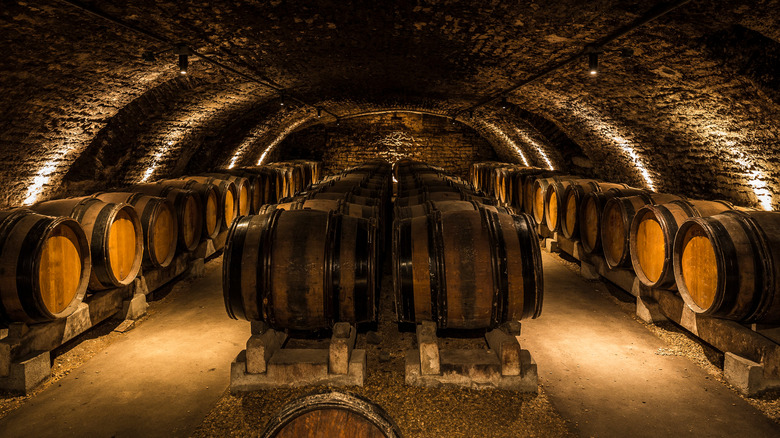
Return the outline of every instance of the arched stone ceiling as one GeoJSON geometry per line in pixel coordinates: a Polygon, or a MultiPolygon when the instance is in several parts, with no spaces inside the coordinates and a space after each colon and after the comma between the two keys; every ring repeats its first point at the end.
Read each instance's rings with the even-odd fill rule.
{"type": "MultiPolygon", "coordinates": [[[[584,162],[600,177],[693,196],[719,197],[768,209],[780,207],[778,159],[779,115],[780,4],[777,0],[721,1],[696,0],[612,43],[601,57],[601,74],[590,78],[583,64],[567,67],[510,94],[507,111],[492,103],[476,112],[473,119],[462,113],[457,119],[483,134],[505,160],[547,166],[570,168],[584,162]],[[631,49],[628,57],[616,49],[631,49]]],[[[284,135],[317,123],[333,123],[328,114],[319,119],[313,109],[288,103],[281,113],[274,91],[192,59],[187,79],[178,78],[172,53],[159,54],[154,62],[141,60],[141,53],[171,48],[86,14],[58,0],[8,1],[0,11],[0,42],[7,50],[0,63],[0,182],[5,186],[0,205],[10,206],[107,184],[117,184],[181,173],[193,167],[193,161],[213,163],[214,167],[251,162],[275,147],[284,147],[284,135]]],[[[218,0],[206,2],[134,0],[96,0],[83,3],[209,55],[237,69],[278,85],[289,93],[343,116],[373,110],[416,110],[447,115],[521,79],[646,13],[655,3],[618,0],[521,2],[425,1],[371,2],[218,0]]]]}

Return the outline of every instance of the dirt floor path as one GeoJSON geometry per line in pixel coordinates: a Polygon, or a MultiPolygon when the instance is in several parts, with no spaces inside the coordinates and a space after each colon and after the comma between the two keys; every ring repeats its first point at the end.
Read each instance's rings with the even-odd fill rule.
{"type": "Polygon", "coordinates": [[[539,319],[523,323],[521,345],[531,351],[538,365],[541,383],[557,410],[581,436],[617,437],[634,436],[780,437],[780,427],[686,357],[665,354],[669,346],[615,304],[605,293],[605,285],[599,282],[589,282],[573,272],[556,256],[544,252],[545,300],[542,314],[539,319]]]}

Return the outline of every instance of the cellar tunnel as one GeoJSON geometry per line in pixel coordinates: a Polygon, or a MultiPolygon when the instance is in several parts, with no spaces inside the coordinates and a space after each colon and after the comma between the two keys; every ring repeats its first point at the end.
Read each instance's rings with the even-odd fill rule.
{"type": "MultiPolygon", "coordinates": [[[[584,255],[583,244],[560,228],[547,230],[533,212],[513,203],[524,195],[498,192],[498,185],[524,187],[527,168],[552,186],[572,178],[681,202],[714,202],[747,215],[779,211],[780,194],[780,0],[638,0],[466,1],[460,0],[338,1],[6,0],[0,12],[0,216],[0,246],[0,255],[8,258],[6,244],[18,207],[56,216],[46,202],[102,194],[104,202],[120,202],[110,195],[166,182],[195,192],[191,177],[209,186],[223,208],[225,193],[211,179],[237,172],[310,166],[308,186],[292,187],[264,205],[269,216],[284,197],[314,193],[327,185],[381,162],[413,168],[417,163],[449,185],[463,187],[459,200],[471,202],[486,222],[505,213],[526,217],[542,251],[534,265],[544,286],[544,311],[537,322],[526,318],[516,339],[535,356],[541,390],[534,393],[404,387],[404,348],[422,343],[414,328],[399,331],[392,320],[396,282],[393,218],[401,204],[376,203],[390,217],[374,222],[388,234],[377,251],[378,326],[358,329],[356,349],[366,350],[367,384],[354,392],[387,407],[405,436],[650,436],[695,433],[682,425],[694,418],[701,434],[728,436],[747,427],[754,436],[772,436],[779,428],[780,324],[735,320],[719,325],[690,315],[677,286],[643,287],[629,254],[617,267],[600,255],[584,255]],[[479,169],[506,169],[506,180],[479,179],[479,169]],[[748,371],[744,390],[728,376],[738,366],[748,371]],[[420,410],[397,403],[403,397],[420,397],[420,410]],[[741,350],[723,350],[719,341],[728,338],[741,350]],[[712,400],[712,413],[697,409],[712,400]]],[[[228,273],[233,224],[247,219],[235,184],[235,217],[214,217],[210,236],[203,218],[191,246],[171,238],[170,269],[151,259],[148,246],[164,245],[135,229],[145,246],[120,269],[139,273],[99,288],[85,265],[67,281],[90,276],[89,288],[81,294],[94,308],[47,333],[76,333],[84,323],[96,325],[59,345],[23,344],[42,325],[17,322],[7,316],[8,285],[30,264],[0,262],[0,437],[57,429],[67,399],[91,409],[99,402],[111,406],[86,426],[80,413],[61,435],[256,436],[281,405],[308,392],[292,388],[242,395],[230,391],[228,379],[247,338],[262,334],[256,322],[231,321],[228,273]],[[51,364],[51,378],[23,397],[3,390],[13,367],[33,358],[51,364]],[[141,399],[132,415],[149,420],[145,423],[120,416],[122,397],[141,399]],[[149,311],[136,319],[108,314],[133,314],[140,290],[148,296],[149,311]],[[113,379],[127,359],[126,378],[113,379]]],[[[777,293],[757,301],[780,308],[780,265],[776,229],[760,231],[760,220],[744,228],[765,240],[735,247],[755,250],[755,283],[777,293]]],[[[331,338],[318,332],[318,338],[286,341],[295,348],[321,348],[331,338]]],[[[490,233],[490,257],[506,257],[505,237],[490,233]]],[[[133,232],[104,239],[106,253],[117,254],[133,232]]],[[[403,177],[383,169],[397,199],[403,177]]],[[[664,279],[675,282],[671,241],[664,279]]],[[[439,345],[466,346],[470,340],[442,337],[439,345]]],[[[514,268],[494,262],[494,278],[514,268]]],[[[327,222],[325,238],[345,235],[327,222]]],[[[747,267],[731,263],[727,268],[742,273],[747,267]]],[[[91,239],[86,252],[98,253],[91,239]]]]}

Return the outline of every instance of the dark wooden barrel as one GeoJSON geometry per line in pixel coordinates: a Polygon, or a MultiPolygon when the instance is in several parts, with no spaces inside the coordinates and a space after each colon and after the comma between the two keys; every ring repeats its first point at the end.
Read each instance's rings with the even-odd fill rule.
{"type": "Polygon", "coordinates": [[[780,213],[774,212],[730,210],[710,217],[688,219],[680,225],[673,247],[673,266],[678,289],[685,302],[694,312],[747,323],[759,323],[773,324],[780,323],[780,213]]]}
{"type": "Polygon", "coordinates": [[[177,235],[178,248],[183,251],[194,251],[201,239],[203,224],[203,219],[202,208],[198,194],[191,190],[181,189],[165,186],[158,184],[138,184],[127,189],[131,191],[165,198],[173,205],[177,226],[178,237],[177,235]]]}
{"type": "MultiPolygon", "coordinates": [[[[549,178],[558,175],[558,172],[550,171],[552,172],[544,172],[536,174],[532,174],[524,175],[522,184],[523,204],[523,211],[535,218],[536,188],[537,190],[536,180],[539,179],[549,178]]],[[[543,208],[543,198],[540,193],[539,203],[540,201],[540,209],[543,208]]]]}
{"type": "Polygon", "coordinates": [[[134,207],[128,204],[118,203],[106,203],[94,197],[82,197],[48,201],[34,205],[30,208],[41,214],[52,216],[70,216],[82,225],[89,242],[91,255],[91,274],[89,284],[90,290],[102,290],[130,284],[136,277],[141,267],[143,252],[143,232],[139,217],[134,207]]]}
{"type": "Polygon", "coordinates": [[[193,181],[204,184],[211,184],[216,188],[219,195],[219,206],[221,209],[221,216],[220,231],[226,231],[230,226],[238,214],[238,205],[237,200],[238,194],[236,186],[233,182],[223,179],[211,177],[199,176],[184,176],[182,180],[193,181]]]}
{"type": "Polygon", "coordinates": [[[107,192],[94,195],[100,200],[111,203],[124,203],[132,205],[136,210],[142,225],[144,239],[143,250],[143,267],[152,269],[166,267],[173,261],[177,244],[178,230],[178,225],[176,221],[176,213],[173,206],[167,199],[136,192],[107,192]]]}
{"type": "Polygon", "coordinates": [[[91,273],[91,260],[87,237],[80,224],[71,218],[43,216],[26,209],[17,209],[0,212],[0,326],[14,322],[35,323],[54,320],[66,317],[75,311],[84,298],[91,273]]]}
{"type": "Polygon", "coordinates": [[[242,176],[235,175],[228,173],[208,173],[201,175],[204,176],[229,181],[235,185],[236,195],[235,202],[237,205],[237,215],[247,215],[251,213],[252,205],[252,199],[253,195],[251,191],[252,187],[249,180],[242,176]]]}
{"type": "Polygon", "coordinates": [[[494,205],[497,201],[493,198],[477,196],[471,194],[459,192],[426,192],[421,194],[407,197],[400,197],[395,200],[395,205],[402,207],[421,204],[430,201],[438,202],[451,201],[474,201],[488,205],[494,205]]]}
{"type": "Polygon", "coordinates": [[[589,179],[572,180],[572,184],[566,187],[561,204],[559,205],[561,226],[560,227],[562,234],[567,238],[574,239],[579,237],[579,223],[578,223],[580,207],[584,198],[588,193],[595,192],[603,192],[612,188],[621,189],[630,187],[625,184],[611,183],[607,183],[589,179]]]}
{"type": "Polygon", "coordinates": [[[292,438],[311,437],[334,438],[402,438],[400,430],[384,409],[367,399],[357,395],[343,392],[331,392],[309,395],[289,402],[269,421],[260,435],[263,438],[292,438]]]}
{"type": "Polygon", "coordinates": [[[219,194],[216,187],[210,183],[200,183],[196,181],[179,179],[177,180],[162,180],[157,182],[162,186],[190,190],[198,194],[200,199],[202,219],[202,239],[213,239],[220,231],[220,226],[222,219],[223,209],[220,208],[219,194]]]}
{"type": "Polygon", "coordinates": [[[643,193],[637,195],[625,197],[617,197],[607,200],[601,217],[600,230],[603,253],[607,264],[610,268],[625,267],[631,266],[630,247],[630,227],[636,213],[639,209],[646,205],[666,203],[682,199],[678,196],[669,194],[649,193],[643,193]]]}
{"type": "Polygon", "coordinates": [[[327,211],[305,210],[275,210],[267,214],[239,217],[228,233],[223,264],[223,291],[227,312],[233,318],[265,321],[275,329],[311,330],[331,328],[335,322],[363,323],[376,321],[376,254],[377,230],[373,221],[327,211]]]}
{"type": "Polygon", "coordinates": [[[505,207],[484,205],[475,201],[427,201],[424,203],[403,207],[397,206],[394,211],[394,220],[407,219],[414,217],[423,216],[436,211],[444,212],[477,210],[481,207],[493,212],[499,212],[505,214],[515,214],[511,208],[505,207]]]}
{"type": "Polygon", "coordinates": [[[393,232],[393,271],[397,317],[400,322],[436,321],[438,328],[471,329],[482,329],[494,327],[504,322],[537,317],[541,311],[543,286],[540,250],[531,218],[523,214],[514,216],[480,209],[470,211],[432,212],[426,215],[395,221],[393,232]]]}
{"type": "Polygon", "coordinates": [[[588,254],[593,254],[602,249],[601,235],[600,230],[602,213],[608,200],[615,197],[631,196],[646,193],[646,190],[629,188],[619,189],[615,187],[603,192],[591,192],[586,195],[579,210],[580,239],[583,250],[588,254]]]}
{"type": "Polygon", "coordinates": [[[676,200],[669,203],[657,205],[647,205],[638,210],[631,224],[630,233],[630,250],[632,265],[637,276],[644,285],[660,288],[671,288],[675,286],[674,273],[672,263],[674,238],[681,224],[690,217],[706,217],[721,213],[734,208],[730,203],[723,201],[676,200]]]}

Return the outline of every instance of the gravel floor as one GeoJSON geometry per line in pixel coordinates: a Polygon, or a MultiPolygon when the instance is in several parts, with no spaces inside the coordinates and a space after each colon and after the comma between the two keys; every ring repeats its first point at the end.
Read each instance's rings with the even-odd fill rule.
{"type": "MultiPolygon", "coordinates": [[[[368,375],[365,387],[349,387],[347,391],[362,395],[383,407],[398,425],[405,437],[573,437],[565,422],[555,411],[543,390],[536,394],[528,394],[511,391],[454,389],[432,389],[407,386],[404,382],[404,351],[415,347],[414,332],[399,332],[397,324],[392,322],[393,314],[391,294],[392,283],[386,266],[382,295],[382,308],[377,334],[358,334],[357,348],[366,348],[368,358],[368,375]],[[368,337],[373,343],[367,344],[368,337]]],[[[306,387],[299,389],[283,389],[241,394],[226,393],[196,431],[195,437],[240,436],[259,436],[269,419],[287,402],[310,393],[345,389],[320,387],[306,387]]],[[[451,339],[442,342],[442,348],[487,348],[483,338],[451,339]]],[[[288,347],[312,347],[318,344],[326,348],[328,340],[316,341],[289,341],[288,347]]]]}

